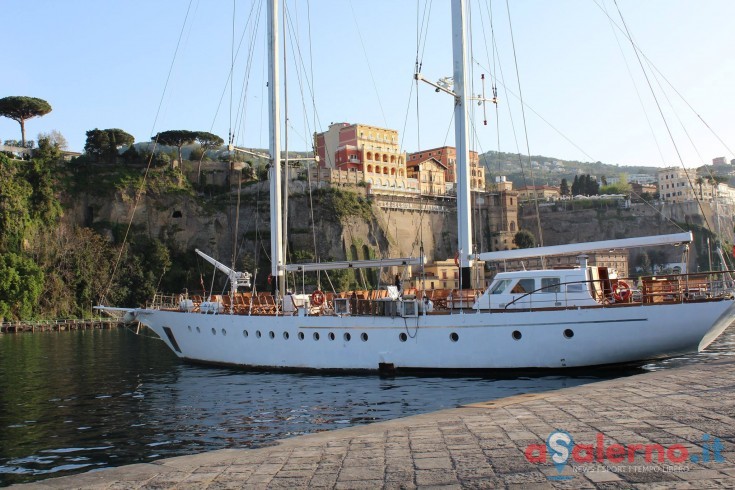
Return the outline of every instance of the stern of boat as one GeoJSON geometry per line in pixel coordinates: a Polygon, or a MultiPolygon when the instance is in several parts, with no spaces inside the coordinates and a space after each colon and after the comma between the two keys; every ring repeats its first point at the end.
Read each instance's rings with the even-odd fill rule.
{"type": "Polygon", "coordinates": [[[701,340],[698,346],[698,351],[702,351],[705,349],[725,331],[735,320],[735,300],[731,299],[723,300],[727,306],[725,308],[723,312],[704,336],[701,340]]]}

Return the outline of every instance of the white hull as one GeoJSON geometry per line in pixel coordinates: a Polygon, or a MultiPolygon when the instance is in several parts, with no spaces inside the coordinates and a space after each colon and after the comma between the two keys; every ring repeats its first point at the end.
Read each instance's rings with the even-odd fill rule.
{"type": "Polygon", "coordinates": [[[638,362],[658,358],[670,357],[705,349],[735,318],[735,301],[727,300],[693,303],[645,305],[627,307],[565,309],[538,311],[478,312],[471,310],[449,314],[430,314],[412,318],[369,316],[255,316],[195,313],[145,309],[134,310],[135,318],[152,329],[180,358],[205,363],[274,368],[341,370],[378,370],[383,363],[397,369],[491,369],[564,368],[638,362]],[[573,337],[564,336],[567,329],[573,331],[573,337]],[[512,335],[517,331],[522,335],[518,341],[512,335]]]}

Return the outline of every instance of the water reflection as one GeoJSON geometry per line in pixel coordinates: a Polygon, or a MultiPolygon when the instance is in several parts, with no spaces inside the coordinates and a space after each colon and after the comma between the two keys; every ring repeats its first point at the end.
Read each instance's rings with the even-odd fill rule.
{"type": "Polygon", "coordinates": [[[158,340],[136,336],[122,329],[111,331],[45,333],[0,336],[0,485],[22,482],[227,447],[258,447],[280,438],[417,414],[522,393],[536,392],[579,385],[587,382],[695,362],[705,362],[733,355],[735,337],[731,329],[703,354],[666,361],[631,370],[593,371],[547,375],[514,375],[506,377],[407,377],[350,376],[248,372],[234,369],[202,367],[180,363],[158,340]]]}

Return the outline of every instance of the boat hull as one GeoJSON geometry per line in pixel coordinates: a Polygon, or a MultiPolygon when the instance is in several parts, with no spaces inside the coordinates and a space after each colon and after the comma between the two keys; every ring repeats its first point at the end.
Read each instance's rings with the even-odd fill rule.
{"type": "Polygon", "coordinates": [[[680,355],[704,349],[735,319],[735,300],[612,308],[606,308],[603,316],[600,308],[561,309],[548,311],[482,312],[472,311],[414,317],[326,316],[252,316],[139,309],[133,311],[136,319],[153,330],[180,358],[205,363],[274,368],[339,370],[378,370],[385,367],[400,369],[483,369],[563,368],[628,363],[680,355]]]}

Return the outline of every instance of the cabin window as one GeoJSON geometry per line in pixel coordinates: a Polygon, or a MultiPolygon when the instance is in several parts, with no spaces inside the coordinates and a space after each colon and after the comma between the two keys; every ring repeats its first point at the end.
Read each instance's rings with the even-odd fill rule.
{"type": "Polygon", "coordinates": [[[535,283],[534,279],[520,279],[512,289],[510,293],[530,293],[535,290],[535,283]]]}
{"type": "Polygon", "coordinates": [[[542,278],[541,281],[542,292],[547,293],[557,293],[561,291],[560,285],[561,281],[559,277],[555,277],[551,278],[542,278]]]}
{"type": "Polygon", "coordinates": [[[490,294],[502,294],[507,288],[511,281],[512,280],[505,279],[507,280],[501,280],[496,283],[495,284],[490,290],[490,294]]]}

